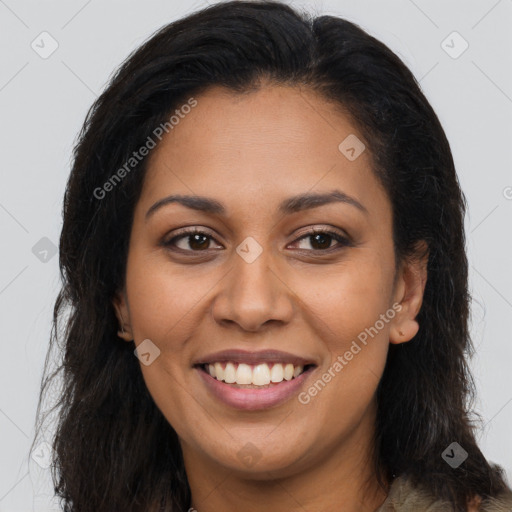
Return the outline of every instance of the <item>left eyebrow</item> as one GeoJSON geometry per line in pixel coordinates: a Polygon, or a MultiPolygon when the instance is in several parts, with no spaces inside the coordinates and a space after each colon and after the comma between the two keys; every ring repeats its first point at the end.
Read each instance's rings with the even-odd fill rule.
{"type": "MultiPolygon", "coordinates": [[[[335,202],[339,202],[351,205],[355,207],[366,214],[368,214],[367,208],[354,198],[339,190],[334,190],[326,193],[306,193],[297,195],[286,199],[279,204],[278,211],[282,214],[287,215],[301,211],[318,207],[335,202]]],[[[188,208],[211,214],[226,215],[226,208],[217,200],[203,196],[191,195],[171,195],[157,201],[148,210],[145,216],[146,220],[159,209],[164,206],[173,203],[178,203],[188,208]]]]}
{"type": "Polygon", "coordinates": [[[368,210],[356,199],[339,190],[335,190],[325,193],[306,193],[291,197],[285,200],[280,204],[279,209],[280,213],[288,215],[300,211],[317,207],[336,202],[346,203],[355,207],[366,214],[368,214],[368,210]]]}

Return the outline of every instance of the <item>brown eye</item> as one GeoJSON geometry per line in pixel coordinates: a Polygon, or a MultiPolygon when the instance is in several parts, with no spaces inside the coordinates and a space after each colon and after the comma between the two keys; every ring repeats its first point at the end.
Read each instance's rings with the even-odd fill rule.
{"type": "Polygon", "coordinates": [[[198,234],[194,234],[190,235],[186,235],[185,240],[188,238],[188,243],[190,248],[194,250],[200,250],[208,248],[210,239],[206,235],[198,234]]]}
{"type": "Polygon", "coordinates": [[[173,250],[178,250],[188,252],[202,252],[209,249],[210,242],[215,239],[207,233],[197,230],[190,230],[188,231],[184,231],[180,234],[164,242],[163,245],[172,249],[173,250]],[[181,247],[177,244],[183,241],[181,247]]]}
{"type": "Polygon", "coordinates": [[[310,238],[310,244],[313,249],[307,249],[305,250],[321,251],[325,251],[329,250],[333,248],[331,245],[333,240],[338,242],[338,246],[347,246],[351,245],[348,238],[336,232],[323,230],[315,230],[300,237],[295,243],[297,243],[310,238]]]}

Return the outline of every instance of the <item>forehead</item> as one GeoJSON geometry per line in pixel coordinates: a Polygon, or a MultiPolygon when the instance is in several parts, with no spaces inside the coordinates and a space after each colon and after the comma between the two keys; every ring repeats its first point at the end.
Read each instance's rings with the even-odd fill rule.
{"type": "Polygon", "coordinates": [[[193,194],[214,197],[228,205],[237,198],[248,208],[280,202],[282,198],[311,191],[321,192],[338,189],[375,207],[389,207],[385,193],[372,170],[370,152],[365,148],[356,159],[349,159],[339,146],[346,140],[359,144],[358,153],[362,147],[362,136],[352,121],[331,103],[310,90],[286,86],[267,86],[249,93],[239,94],[220,87],[213,87],[194,98],[198,102],[193,108],[180,111],[179,118],[150,155],[141,200],[145,202],[155,201],[167,194],[193,194]]]}

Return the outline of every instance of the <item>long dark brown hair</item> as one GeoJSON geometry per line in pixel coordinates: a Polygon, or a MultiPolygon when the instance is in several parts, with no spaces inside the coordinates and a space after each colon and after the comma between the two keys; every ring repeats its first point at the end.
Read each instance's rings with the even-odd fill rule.
{"type": "Polygon", "coordinates": [[[375,467],[381,483],[403,474],[462,511],[471,495],[492,496],[507,488],[501,468],[488,462],[475,443],[473,412],[474,386],[466,363],[473,350],[468,329],[469,301],[464,227],[465,199],[460,189],[449,144],[438,119],[411,72],[389,48],[352,23],[335,16],[312,17],[277,1],[231,1],[211,6],[163,27],[127,58],[88,113],[74,149],[73,164],[65,192],[60,250],[60,267],[63,284],[54,307],[53,326],[37,414],[40,430],[48,414],[58,412],[53,448],[52,479],[66,512],[147,511],[151,510],[184,511],[190,506],[190,493],[177,435],[154,403],[144,383],[138,359],[133,354],[134,345],[119,340],[112,299],[122,287],[134,208],[140,194],[148,159],[143,159],[101,198],[97,192],[178,106],[212,86],[224,86],[235,94],[257,89],[263,82],[311,88],[350,114],[359,128],[372,159],[375,174],[385,187],[393,207],[393,235],[397,262],[413,254],[418,241],[425,240],[429,248],[428,275],[422,308],[418,316],[420,330],[411,342],[390,347],[387,363],[377,391],[378,409],[375,444],[375,467]],[[455,440],[470,456],[455,470],[440,455],[455,440]],[[42,414],[43,399],[57,381],[61,385],[51,410],[42,414]]]}

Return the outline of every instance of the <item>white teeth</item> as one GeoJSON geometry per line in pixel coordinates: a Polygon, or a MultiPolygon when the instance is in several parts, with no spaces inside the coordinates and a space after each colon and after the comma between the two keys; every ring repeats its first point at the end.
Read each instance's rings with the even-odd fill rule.
{"type": "Polygon", "coordinates": [[[271,380],[271,382],[276,383],[282,382],[284,378],[284,372],[283,365],[281,364],[274,364],[272,367],[270,374],[271,380]]]}
{"type": "MultiPolygon", "coordinates": [[[[250,366],[246,364],[239,364],[236,373],[236,383],[239,384],[252,384],[252,370],[250,366]]],[[[224,380],[222,379],[217,379],[220,380],[224,380]]]]}
{"type": "Polygon", "coordinates": [[[226,365],[224,375],[224,381],[227,383],[235,383],[236,381],[236,369],[233,363],[229,362],[226,365]]]}
{"type": "Polygon", "coordinates": [[[224,370],[221,364],[222,363],[216,363],[214,364],[215,372],[215,377],[219,380],[224,380],[224,370]]]}
{"type": "Polygon", "coordinates": [[[294,372],[294,368],[293,364],[286,364],[286,365],[284,368],[284,379],[289,381],[290,380],[293,378],[294,372]]]}
{"type": "Polygon", "coordinates": [[[294,371],[293,374],[294,378],[298,377],[303,371],[303,366],[296,366],[298,367],[294,367],[294,371]]]}
{"type": "Polygon", "coordinates": [[[260,364],[253,368],[252,383],[255,385],[266,385],[270,384],[270,372],[269,368],[267,364],[260,364]]]}
{"type": "Polygon", "coordinates": [[[267,386],[271,383],[279,383],[284,380],[289,381],[303,374],[304,368],[301,364],[296,366],[290,363],[284,365],[279,363],[274,363],[271,368],[266,363],[258,364],[254,366],[242,363],[230,362],[225,363],[215,362],[217,363],[207,365],[207,369],[210,375],[218,380],[231,384],[235,383],[241,385],[267,386]]]}

